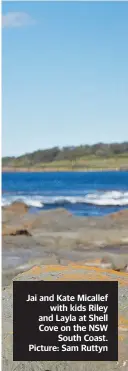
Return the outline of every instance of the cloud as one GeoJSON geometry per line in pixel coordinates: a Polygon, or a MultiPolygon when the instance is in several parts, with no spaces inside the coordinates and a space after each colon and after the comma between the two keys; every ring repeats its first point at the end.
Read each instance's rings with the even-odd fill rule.
{"type": "Polygon", "coordinates": [[[8,12],[2,16],[2,26],[5,28],[11,28],[22,27],[30,25],[35,24],[35,20],[33,20],[29,14],[21,12],[8,12]]]}

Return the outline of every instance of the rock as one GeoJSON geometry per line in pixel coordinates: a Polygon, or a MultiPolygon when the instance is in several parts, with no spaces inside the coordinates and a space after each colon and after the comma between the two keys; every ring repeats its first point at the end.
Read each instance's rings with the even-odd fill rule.
{"type": "Polygon", "coordinates": [[[41,231],[64,231],[68,231],[69,225],[70,223],[72,228],[75,222],[75,220],[70,213],[63,209],[55,210],[43,211],[33,215],[28,213],[27,210],[28,209],[25,204],[23,204],[15,203],[8,207],[3,209],[2,212],[3,235],[5,235],[7,229],[7,233],[12,227],[15,231],[18,225],[18,231],[19,229],[19,225],[21,230],[28,229],[31,234],[35,234],[40,236],[41,231]]]}
{"type": "Polygon", "coordinates": [[[106,256],[101,259],[101,267],[108,269],[112,269],[116,271],[127,271],[128,263],[128,255],[118,255],[114,254],[112,255],[106,256]]]}
{"type": "Polygon", "coordinates": [[[2,236],[6,236],[10,235],[11,236],[22,235],[31,236],[30,232],[21,225],[22,226],[17,226],[3,225],[2,228],[2,236]]]}
{"type": "Polygon", "coordinates": [[[5,207],[4,210],[9,213],[14,213],[19,215],[23,215],[24,214],[28,211],[28,207],[25,203],[19,202],[15,202],[10,205],[5,207]]]}
{"type": "Polygon", "coordinates": [[[81,371],[124,371],[127,367],[127,351],[128,333],[127,329],[128,305],[128,274],[126,273],[128,264],[127,243],[128,234],[127,232],[128,210],[118,213],[113,214],[104,218],[86,218],[74,217],[64,209],[43,211],[36,215],[32,215],[27,212],[28,208],[25,204],[19,203],[15,203],[12,205],[3,209],[2,227],[3,237],[3,249],[5,256],[5,261],[13,261],[22,256],[26,258],[21,261],[17,268],[13,266],[9,271],[6,265],[4,272],[6,286],[15,274],[27,269],[27,267],[33,267],[28,271],[18,275],[13,279],[18,280],[61,280],[65,281],[74,280],[118,280],[119,286],[119,362],[50,362],[12,362],[12,285],[3,289],[3,317],[2,321],[3,329],[3,371],[62,371],[81,371]],[[125,239],[125,250],[120,244],[121,239],[125,239]],[[109,247],[109,257],[107,249],[105,252],[105,246],[109,247]],[[90,262],[86,263],[88,255],[90,262]],[[88,265],[84,267],[83,261],[88,265]],[[78,259],[81,260],[78,266],[78,259]],[[8,277],[6,273],[7,268],[8,277]],[[74,260],[74,263],[70,262],[74,260]]]}
{"type": "Polygon", "coordinates": [[[27,212],[27,208],[25,212],[24,206],[23,205],[23,209],[21,205],[20,213],[18,208],[15,209],[15,207],[11,209],[11,207],[9,210],[3,209],[2,212],[2,234],[3,236],[8,235],[17,235],[22,234],[31,235],[30,229],[32,222],[36,219],[36,215],[32,215],[27,212]]]}
{"type": "Polygon", "coordinates": [[[3,330],[3,345],[2,352],[3,356],[2,369],[4,371],[48,371],[78,371],[100,371],[125,371],[127,368],[127,350],[128,332],[126,331],[128,328],[128,275],[122,273],[111,271],[108,274],[105,269],[70,264],[66,266],[35,266],[27,272],[19,275],[14,279],[18,281],[39,280],[58,280],[69,281],[78,280],[82,281],[95,280],[118,280],[119,284],[119,293],[118,297],[119,302],[119,358],[118,362],[94,362],[88,361],[84,362],[64,361],[21,362],[23,361],[13,362],[12,357],[12,335],[13,331],[12,326],[13,305],[12,300],[12,284],[3,290],[3,316],[2,320],[3,330]],[[121,334],[120,332],[121,327],[121,334]]]}
{"type": "Polygon", "coordinates": [[[110,218],[115,219],[127,219],[128,221],[128,209],[123,209],[125,210],[121,210],[117,212],[110,214],[110,218]]]}
{"type": "Polygon", "coordinates": [[[64,209],[56,209],[58,210],[53,210],[43,211],[39,212],[34,219],[31,224],[31,229],[38,229],[42,228],[46,230],[52,229],[56,230],[57,227],[57,229],[66,230],[64,229],[68,230],[69,226],[68,222],[70,223],[74,222],[74,219],[70,213],[64,209]]]}

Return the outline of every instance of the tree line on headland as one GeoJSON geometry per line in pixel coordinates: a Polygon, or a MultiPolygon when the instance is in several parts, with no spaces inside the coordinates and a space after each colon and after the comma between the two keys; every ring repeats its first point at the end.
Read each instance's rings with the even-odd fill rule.
{"type": "Polygon", "coordinates": [[[39,150],[16,157],[2,157],[2,167],[27,167],[42,166],[46,164],[59,163],[67,162],[67,161],[75,164],[76,161],[84,160],[88,159],[88,160],[93,158],[98,160],[102,159],[109,159],[122,157],[120,158],[128,158],[128,141],[123,143],[110,143],[112,144],[99,143],[91,145],[69,146],[61,148],[55,147],[49,149],[39,150]]]}

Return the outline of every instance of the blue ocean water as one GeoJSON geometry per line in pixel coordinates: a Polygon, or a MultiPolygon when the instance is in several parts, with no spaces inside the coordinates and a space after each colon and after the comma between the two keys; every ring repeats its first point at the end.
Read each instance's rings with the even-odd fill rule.
{"type": "Polygon", "coordinates": [[[117,171],[113,172],[76,172],[30,173],[2,173],[2,206],[8,205],[15,201],[22,201],[29,205],[30,209],[30,212],[35,212],[40,209],[44,210],[49,209],[53,209],[62,207],[68,210],[73,214],[83,216],[99,216],[108,214],[119,210],[123,208],[128,208],[128,172],[120,172],[117,171]]]}

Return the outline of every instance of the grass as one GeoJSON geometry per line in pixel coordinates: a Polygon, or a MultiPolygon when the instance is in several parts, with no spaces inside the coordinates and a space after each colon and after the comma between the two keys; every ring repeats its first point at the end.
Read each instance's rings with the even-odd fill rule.
{"type": "Polygon", "coordinates": [[[37,169],[39,168],[43,170],[49,169],[68,170],[87,170],[110,169],[114,169],[127,168],[128,170],[128,156],[124,156],[120,155],[120,156],[111,157],[107,158],[103,158],[94,156],[88,156],[76,159],[75,161],[66,160],[60,161],[55,161],[47,163],[38,163],[34,165],[31,166],[27,164],[22,160],[14,160],[11,165],[12,168],[27,168],[25,169],[33,168],[37,169]]]}
{"type": "Polygon", "coordinates": [[[102,169],[115,168],[128,167],[128,157],[118,157],[106,158],[102,158],[94,156],[89,156],[87,157],[80,158],[75,160],[77,161],[71,161],[67,160],[61,161],[56,161],[49,163],[41,163],[38,165],[37,163],[35,167],[50,168],[62,168],[81,169],[91,169],[104,168],[102,169]]]}

